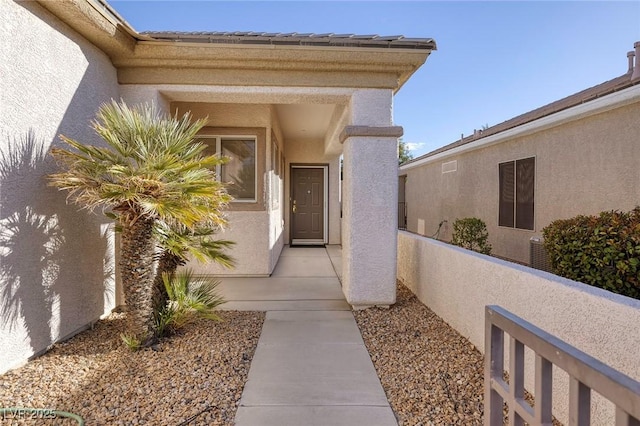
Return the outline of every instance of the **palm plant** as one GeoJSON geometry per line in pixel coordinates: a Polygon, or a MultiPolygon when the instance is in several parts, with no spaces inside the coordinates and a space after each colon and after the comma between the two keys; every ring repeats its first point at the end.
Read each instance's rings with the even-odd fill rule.
{"type": "Polygon", "coordinates": [[[168,302],[156,313],[156,334],[160,337],[174,332],[199,318],[205,318],[213,320],[220,320],[220,317],[216,314],[215,309],[226,301],[216,292],[219,281],[206,277],[195,278],[191,270],[182,270],[172,277],[165,273],[161,276],[168,296],[168,302]]]}
{"type": "Polygon", "coordinates": [[[204,263],[212,261],[229,268],[234,264],[233,258],[224,252],[234,244],[233,241],[213,239],[216,229],[210,226],[199,226],[193,229],[182,226],[171,226],[163,222],[157,222],[154,231],[160,252],[156,255],[157,267],[153,290],[154,309],[157,314],[169,301],[163,276],[167,275],[170,279],[174,279],[177,268],[186,264],[189,259],[194,259],[204,263]]]}
{"type": "Polygon", "coordinates": [[[194,143],[194,138],[205,123],[204,119],[193,122],[189,113],[180,118],[162,115],[153,104],[130,108],[124,103],[113,102],[101,107],[93,124],[94,130],[106,141],[107,147],[90,146],[63,136],[60,137],[72,150],[57,148],[51,152],[65,170],[50,176],[51,184],[62,190],[67,190],[72,201],[90,210],[100,207],[114,216],[121,233],[120,271],[127,310],[126,336],[144,343],[153,336],[154,320],[153,307],[154,257],[155,248],[154,227],[160,221],[171,227],[183,227],[190,230],[203,224],[225,224],[222,210],[230,199],[222,183],[216,180],[214,169],[222,161],[218,156],[203,156],[204,144],[194,143]]]}

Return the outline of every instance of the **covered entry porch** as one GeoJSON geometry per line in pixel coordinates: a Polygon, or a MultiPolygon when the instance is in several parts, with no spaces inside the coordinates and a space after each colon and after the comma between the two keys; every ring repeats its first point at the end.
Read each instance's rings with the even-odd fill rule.
{"type": "Polygon", "coordinates": [[[237,262],[234,269],[225,269],[217,265],[190,264],[197,274],[225,277],[270,277],[273,273],[286,245],[340,245],[342,249],[342,291],[349,305],[360,307],[393,304],[395,299],[397,228],[397,142],[403,131],[393,120],[393,96],[424,62],[436,44],[430,39],[381,38],[377,36],[349,37],[326,35],[314,37],[311,44],[306,36],[291,35],[260,38],[242,35],[156,33],[145,35],[132,55],[120,57],[115,61],[122,97],[129,104],[153,101],[171,115],[188,113],[207,122],[198,138],[212,151],[231,159],[217,171],[223,181],[233,183],[228,189],[235,199],[229,207],[229,225],[219,237],[236,243],[231,253],[237,262]]]}
{"type": "Polygon", "coordinates": [[[229,206],[228,227],[219,233],[219,238],[236,242],[230,253],[236,260],[235,268],[227,269],[215,264],[189,263],[196,274],[223,277],[269,277],[274,273],[284,247],[298,245],[341,245],[342,291],[349,305],[360,307],[391,304],[395,302],[397,195],[397,142],[403,128],[392,125],[393,89],[327,88],[185,86],[167,85],[123,85],[129,104],[153,100],[173,115],[191,113],[194,119],[207,119],[207,124],[197,138],[213,152],[231,158],[219,171],[222,180],[231,182],[230,191],[235,199],[229,206]]]}

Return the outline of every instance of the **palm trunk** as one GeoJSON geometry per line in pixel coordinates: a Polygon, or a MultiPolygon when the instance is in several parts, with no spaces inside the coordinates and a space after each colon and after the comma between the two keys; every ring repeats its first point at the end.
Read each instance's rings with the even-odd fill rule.
{"type": "Polygon", "coordinates": [[[133,337],[144,343],[152,337],[154,326],[153,304],[154,264],[153,260],[155,247],[152,231],[154,220],[147,218],[139,218],[132,223],[123,223],[121,237],[121,248],[120,267],[125,300],[127,307],[126,329],[125,334],[129,337],[133,337]]]}
{"type": "Polygon", "coordinates": [[[158,264],[154,281],[153,292],[154,310],[157,312],[165,306],[168,300],[168,296],[162,276],[164,272],[173,278],[178,266],[182,263],[182,259],[178,256],[165,249],[158,260],[158,264]]]}

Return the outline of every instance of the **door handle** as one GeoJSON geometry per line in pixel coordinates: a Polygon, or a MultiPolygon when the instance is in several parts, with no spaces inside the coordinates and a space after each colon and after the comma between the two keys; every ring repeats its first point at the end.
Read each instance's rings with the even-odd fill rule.
{"type": "Polygon", "coordinates": [[[293,203],[292,212],[295,214],[297,210],[296,200],[293,200],[293,203]]]}

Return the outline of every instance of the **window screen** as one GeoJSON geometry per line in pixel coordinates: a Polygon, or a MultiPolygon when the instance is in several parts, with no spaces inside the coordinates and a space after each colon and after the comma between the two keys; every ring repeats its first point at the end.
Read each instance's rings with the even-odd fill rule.
{"type": "Polygon", "coordinates": [[[499,180],[500,190],[499,213],[499,226],[514,227],[515,193],[515,181],[514,162],[508,162],[499,164],[499,180]]]}
{"type": "Polygon", "coordinates": [[[221,139],[221,155],[230,159],[227,163],[222,165],[220,174],[222,182],[229,182],[228,193],[238,200],[255,200],[256,196],[256,144],[254,140],[221,139]]]}
{"type": "Polygon", "coordinates": [[[205,155],[213,155],[218,154],[227,158],[228,162],[216,168],[217,175],[221,181],[227,183],[227,191],[234,199],[234,201],[256,201],[256,139],[237,137],[202,136],[195,139],[199,142],[204,143],[206,147],[203,153],[205,155]]]}
{"type": "Polygon", "coordinates": [[[534,200],[535,160],[533,157],[516,161],[516,197],[515,220],[515,227],[521,229],[534,230],[534,200]]]}
{"type": "Polygon", "coordinates": [[[535,177],[535,157],[523,159],[499,164],[499,226],[512,227],[530,230],[534,230],[534,199],[535,177]]]}

